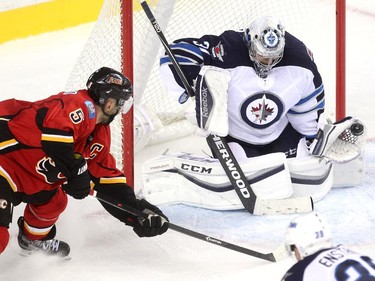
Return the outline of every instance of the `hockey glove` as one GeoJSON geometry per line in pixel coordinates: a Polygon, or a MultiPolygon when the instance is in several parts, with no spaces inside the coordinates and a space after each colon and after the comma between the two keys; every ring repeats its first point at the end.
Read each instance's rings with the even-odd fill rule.
{"type": "Polygon", "coordinates": [[[70,168],[71,174],[68,179],[67,183],[62,185],[63,190],[69,195],[77,199],[82,199],[89,195],[90,189],[90,176],[87,167],[87,163],[85,159],[79,154],[75,154],[75,160],[70,168]]]}
{"type": "Polygon", "coordinates": [[[145,213],[148,214],[148,218],[138,218],[133,224],[133,229],[136,234],[140,237],[151,237],[163,234],[168,230],[169,224],[168,218],[163,214],[161,210],[147,201],[143,199],[141,200],[137,200],[137,207],[145,213]]]}

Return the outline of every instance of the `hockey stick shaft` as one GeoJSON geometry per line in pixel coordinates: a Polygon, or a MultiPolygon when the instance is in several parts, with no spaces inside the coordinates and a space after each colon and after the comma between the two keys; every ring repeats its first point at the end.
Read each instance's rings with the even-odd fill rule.
{"type": "MultiPolygon", "coordinates": [[[[254,257],[265,260],[273,262],[277,262],[277,256],[273,253],[263,253],[259,252],[240,246],[203,234],[185,228],[174,224],[169,222],[169,229],[206,242],[222,247],[238,252],[254,257]]],[[[141,211],[123,203],[111,197],[105,195],[94,190],[90,190],[90,195],[105,203],[135,216],[145,218],[147,219],[148,216],[149,215],[141,211]]]]}
{"type": "Polygon", "coordinates": [[[224,138],[214,135],[210,135],[207,137],[207,141],[210,147],[214,154],[221,164],[224,170],[241,201],[245,208],[252,214],[254,214],[255,206],[257,202],[257,198],[252,188],[246,178],[238,162],[234,156],[227,143],[224,138]]]}
{"type": "Polygon", "coordinates": [[[141,5],[145,13],[153,27],[160,40],[174,67],[186,90],[190,97],[195,95],[194,91],[188,82],[180,66],[169,45],[164,35],[160,26],[154,16],[150,8],[145,0],[143,0],[142,2],[141,0],[141,5]]]}
{"type": "MultiPolygon", "coordinates": [[[[254,214],[255,205],[257,199],[255,194],[248,182],[228,145],[225,146],[225,149],[228,153],[228,157],[230,157],[231,162],[237,172],[238,173],[233,173],[233,171],[229,170],[226,164],[228,162],[219,151],[216,144],[222,143],[224,145],[226,144],[224,139],[218,136],[208,135],[207,141],[215,156],[223,166],[225,172],[233,186],[244,208],[252,214],[254,214]],[[239,184],[246,184],[246,186],[240,188],[239,184]]],[[[164,35],[160,27],[146,1],[141,1],[141,5],[151,23],[172,63],[189,96],[195,96],[194,91],[188,82],[164,35]]]]}
{"type": "Polygon", "coordinates": [[[313,201],[311,197],[290,198],[274,200],[272,199],[261,199],[256,196],[251,186],[226,141],[226,140],[215,135],[211,135],[207,140],[211,149],[218,159],[236,192],[245,208],[252,214],[257,215],[262,215],[285,214],[294,213],[309,212],[313,210],[313,201]]]}

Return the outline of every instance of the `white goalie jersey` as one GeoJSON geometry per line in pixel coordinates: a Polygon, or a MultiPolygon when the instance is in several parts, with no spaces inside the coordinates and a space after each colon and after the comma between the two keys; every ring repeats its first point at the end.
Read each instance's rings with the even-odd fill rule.
{"type": "MultiPolygon", "coordinates": [[[[290,34],[286,33],[284,54],[280,62],[272,68],[265,79],[258,76],[243,37],[243,32],[226,31],[219,36],[207,35],[200,38],[185,38],[176,41],[170,46],[189,83],[195,90],[196,106],[194,110],[199,128],[232,139],[228,143],[256,196],[262,199],[277,200],[292,197],[311,197],[314,202],[321,200],[335,185],[335,167],[331,158],[338,156],[335,160],[344,158],[346,162],[355,159],[354,164],[345,164],[338,169],[338,179],[342,179],[343,174],[351,174],[350,178],[345,177],[345,182],[340,182],[337,186],[351,186],[359,183],[363,176],[362,161],[359,157],[362,149],[362,145],[348,158],[345,158],[353,148],[350,142],[357,144],[364,139],[364,133],[353,137],[351,127],[356,121],[352,118],[346,119],[342,123],[332,124],[322,129],[323,123],[319,123],[325,106],[324,85],[310,52],[302,42],[290,34]],[[293,128],[298,145],[290,155],[298,155],[287,159],[285,151],[261,153],[248,156],[239,142],[261,147],[274,143],[280,136],[285,137],[286,128],[293,128]],[[313,140],[310,152],[306,144],[306,139],[313,140]],[[210,112],[205,120],[202,115],[206,112],[210,112]],[[349,137],[343,136],[342,132],[348,132],[349,137]],[[207,109],[207,103],[214,109],[207,109]],[[206,67],[210,67],[208,71],[202,71],[206,67]]],[[[143,180],[143,193],[147,200],[157,205],[162,204],[185,203],[189,205],[221,210],[243,209],[243,206],[217,159],[184,153],[176,153],[158,157],[145,162],[142,168],[143,180]]],[[[185,103],[189,98],[167,54],[160,61],[160,72],[170,93],[181,104],[185,103]]],[[[290,141],[286,135],[286,142],[290,141]]]]}
{"type": "MultiPolygon", "coordinates": [[[[189,82],[193,86],[203,64],[228,70],[231,74],[227,90],[228,99],[229,135],[234,138],[242,141],[257,145],[267,144],[277,139],[289,122],[303,136],[310,138],[314,137],[318,130],[318,122],[319,116],[324,110],[325,99],[324,94],[324,86],[320,75],[305,45],[291,34],[286,33],[286,44],[283,58],[273,69],[265,79],[259,77],[255,72],[253,62],[250,60],[248,50],[243,40],[243,32],[231,31],[226,31],[219,36],[206,35],[198,39],[188,38],[175,41],[171,47],[189,82]]],[[[161,65],[160,71],[169,91],[180,103],[184,103],[188,97],[177,76],[168,56],[163,56],[160,61],[161,65]]]]}

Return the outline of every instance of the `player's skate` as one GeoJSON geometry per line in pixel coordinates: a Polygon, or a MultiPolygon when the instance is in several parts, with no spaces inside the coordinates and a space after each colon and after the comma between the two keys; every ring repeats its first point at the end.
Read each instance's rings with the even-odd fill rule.
{"type": "MultiPolygon", "coordinates": [[[[18,243],[22,250],[21,255],[29,255],[33,253],[38,252],[51,256],[56,256],[63,257],[69,259],[70,247],[66,242],[60,240],[54,239],[47,236],[45,240],[29,240],[26,236],[23,231],[24,218],[21,216],[18,220],[19,231],[18,238],[18,243]]],[[[55,235],[50,235],[53,236],[55,235]]]]}

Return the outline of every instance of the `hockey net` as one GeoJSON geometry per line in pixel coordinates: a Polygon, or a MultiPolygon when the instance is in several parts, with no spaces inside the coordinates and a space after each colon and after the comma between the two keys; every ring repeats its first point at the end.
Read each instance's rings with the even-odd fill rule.
{"type": "MultiPolygon", "coordinates": [[[[98,68],[102,66],[107,66],[122,70],[122,62],[121,57],[125,54],[133,51],[134,68],[134,96],[135,100],[134,115],[134,149],[136,153],[146,146],[178,137],[186,136],[194,133],[194,128],[184,117],[185,105],[180,105],[169,96],[161,79],[158,71],[159,57],[165,52],[160,42],[137,0],[133,1],[133,26],[124,26],[121,19],[121,8],[127,9],[129,6],[124,5],[125,0],[105,0],[97,21],[93,26],[92,32],[73,69],[65,90],[72,90],[83,87],[89,75],[98,68]],[[133,50],[123,48],[123,43],[128,38],[122,38],[120,31],[125,28],[133,31],[133,50]]],[[[263,15],[272,15],[281,19],[288,31],[301,39],[313,51],[315,60],[324,80],[329,108],[328,112],[333,116],[334,112],[336,85],[335,75],[336,65],[336,3],[332,0],[183,0],[149,0],[148,3],[153,10],[154,14],[166,37],[169,42],[182,37],[199,37],[205,34],[220,34],[225,30],[232,29],[236,30],[249,26],[252,20],[263,15]]],[[[121,120],[117,117],[112,125],[112,152],[118,161],[119,168],[123,168],[123,128],[121,120]]]]}

